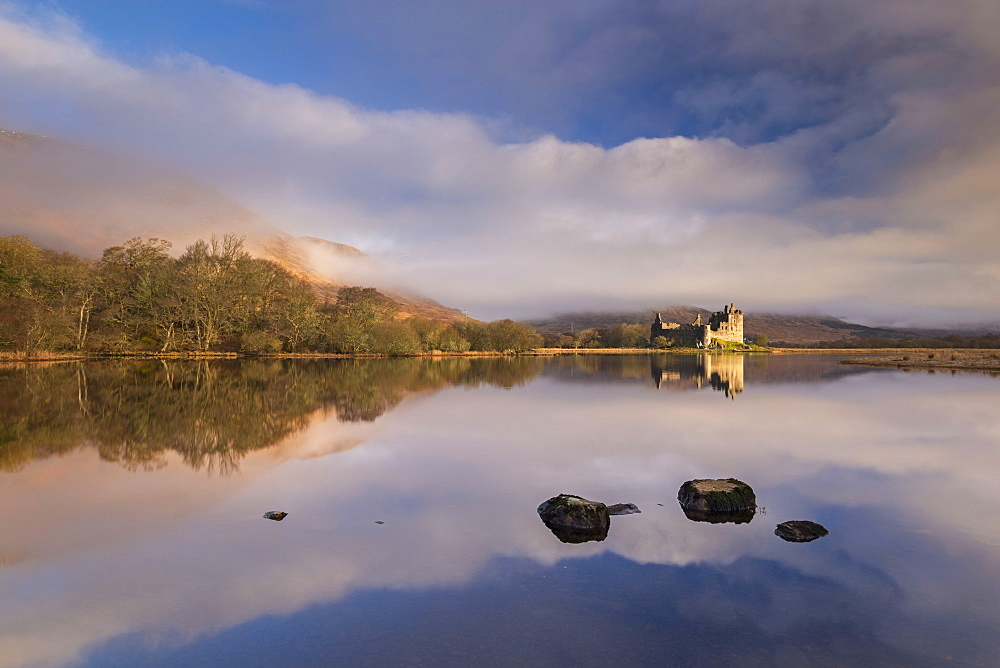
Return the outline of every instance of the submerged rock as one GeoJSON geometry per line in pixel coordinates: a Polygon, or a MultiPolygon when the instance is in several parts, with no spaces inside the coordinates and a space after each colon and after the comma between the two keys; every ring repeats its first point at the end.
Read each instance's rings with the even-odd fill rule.
{"type": "Polygon", "coordinates": [[[620,515],[626,515],[640,513],[642,512],[635,504],[627,503],[621,503],[608,506],[608,513],[613,516],[620,515]]]}
{"type": "Polygon", "coordinates": [[[574,495],[561,494],[551,498],[539,505],[537,511],[543,522],[563,543],[579,543],[591,541],[603,541],[607,536],[610,525],[610,518],[607,506],[600,502],[591,501],[574,495]]]}
{"type": "Polygon", "coordinates": [[[777,525],[774,534],[786,541],[793,542],[809,542],[827,535],[829,533],[827,529],[821,525],[810,521],[788,521],[777,525]]]}
{"type": "Polygon", "coordinates": [[[691,521],[712,523],[716,524],[721,523],[730,523],[739,524],[751,522],[756,513],[754,509],[750,509],[732,512],[709,512],[683,509],[685,516],[691,521]]]}
{"type": "Polygon", "coordinates": [[[681,487],[678,493],[678,500],[683,510],[697,513],[734,513],[756,509],[756,500],[754,492],[748,484],[733,478],[728,479],[702,479],[687,481],[681,487]]]}
{"type": "Polygon", "coordinates": [[[272,520],[279,521],[283,520],[288,514],[288,513],[281,511],[267,511],[263,516],[264,518],[272,520]]]}

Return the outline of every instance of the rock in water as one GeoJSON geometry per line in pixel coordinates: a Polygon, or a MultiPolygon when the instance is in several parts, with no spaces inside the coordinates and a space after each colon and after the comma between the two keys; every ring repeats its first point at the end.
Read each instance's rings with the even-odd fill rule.
{"type": "Polygon", "coordinates": [[[607,536],[610,525],[610,518],[607,506],[602,503],[588,500],[574,495],[561,494],[544,502],[538,507],[537,512],[545,524],[561,541],[569,543],[580,543],[590,541],[603,541],[607,536]]]}
{"type": "Polygon", "coordinates": [[[732,513],[756,509],[756,500],[755,495],[751,487],[745,483],[733,478],[727,479],[701,479],[684,482],[678,493],[678,500],[683,510],[698,513],[732,513]]]}
{"type": "Polygon", "coordinates": [[[267,511],[263,516],[264,518],[272,520],[279,521],[283,520],[288,514],[288,513],[281,511],[267,511]]]}
{"type": "Polygon", "coordinates": [[[627,503],[621,503],[608,506],[609,515],[615,516],[616,515],[626,515],[640,513],[642,512],[635,504],[627,503]]]}
{"type": "Polygon", "coordinates": [[[808,542],[819,538],[828,535],[828,530],[821,525],[810,521],[788,521],[777,525],[774,534],[786,541],[793,542],[808,542]]]}

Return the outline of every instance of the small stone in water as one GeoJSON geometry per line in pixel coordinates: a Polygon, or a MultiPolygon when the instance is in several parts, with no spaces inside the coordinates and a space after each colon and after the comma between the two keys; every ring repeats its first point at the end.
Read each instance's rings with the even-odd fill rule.
{"type": "Polygon", "coordinates": [[[621,503],[608,506],[609,515],[624,515],[640,513],[641,511],[635,504],[627,503],[621,503]]]}
{"type": "Polygon", "coordinates": [[[381,525],[386,523],[384,522],[386,521],[377,520],[376,519],[375,524],[381,525]]]}
{"type": "Polygon", "coordinates": [[[281,511],[267,511],[263,516],[264,518],[272,520],[279,521],[283,520],[288,514],[288,513],[281,511]]]}
{"type": "Polygon", "coordinates": [[[810,521],[788,521],[777,525],[774,534],[785,540],[791,542],[809,542],[829,534],[828,530],[821,525],[810,521]]]}

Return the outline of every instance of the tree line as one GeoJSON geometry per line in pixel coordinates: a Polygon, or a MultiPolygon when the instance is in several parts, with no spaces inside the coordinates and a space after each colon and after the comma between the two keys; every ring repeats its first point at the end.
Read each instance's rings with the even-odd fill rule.
{"type": "Polygon", "coordinates": [[[908,338],[864,337],[803,343],[777,342],[775,346],[793,348],[822,349],[827,348],[832,349],[903,348],[948,348],[971,349],[995,349],[1000,348],[1000,334],[962,335],[953,334],[940,337],[912,337],[908,338]]]}
{"type": "Polygon", "coordinates": [[[271,261],[254,257],[245,250],[243,237],[229,235],[194,242],[178,257],[170,256],[171,242],[162,239],[137,237],[105,250],[98,261],[39,247],[24,236],[0,237],[0,349],[32,355],[40,351],[86,352],[112,354],[190,352],[239,352],[247,354],[328,353],[411,355],[431,351],[459,353],[468,351],[525,352],[541,345],[541,338],[529,326],[506,319],[485,324],[473,320],[455,325],[419,318],[400,318],[398,304],[372,287],[346,287],[326,292],[271,261]]]}
{"type": "MultiPolygon", "coordinates": [[[[542,334],[545,347],[573,349],[626,348],[664,350],[676,347],[680,344],[675,340],[660,336],[650,340],[650,329],[648,325],[625,323],[621,323],[605,328],[587,328],[573,333],[548,333],[542,334]]],[[[760,347],[768,347],[768,338],[760,333],[749,337],[753,344],[760,347]]],[[[741,347],[735,344],[734,348],[741,347]]]]}
{"type": "Polygon", "coordinates": [[[607,348],[650,348],[649,333],[649,327],[645,325],[622,323],[610,327],[602,328],[588,328],[569,333],[543,333],[543,346],[551,348],[584,349],[607,348]]]}

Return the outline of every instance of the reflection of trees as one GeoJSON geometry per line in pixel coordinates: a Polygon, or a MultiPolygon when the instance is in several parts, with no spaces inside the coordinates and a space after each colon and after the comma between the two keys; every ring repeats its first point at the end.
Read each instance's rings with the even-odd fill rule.
{"type": "Polygon", "coordinates": [[[175,452],[192,468],[226,472],[235,470],[241,458],[252,451],[265,448],[306,427],[316,410],[335,411],[340,421],[371,421],[397,405],[408,393],[453,385],[510,387],[525,383],[540,372],[542,361],[534,358],[439,359],[406,358],[361,360],[243,360],[185,361],[176,360],[81,362],[52,365],[20,365],[0,370],[0,470],[16,471],[31,461],[90,445],[96,447],[104,460],[119,462],[129,468],[153,468],[164,465],[166,452],[175,452]]]}
{"type": "Polygon", "coordinates": [[[595,354],[559,355],[551,358],[545,373],[566,382],[587,382],[604,384],[611,382],[631,383],[639,380],[646,381],[649,376],[649,360],[647,355],[623,355],[599,353],[595,354]]]}

